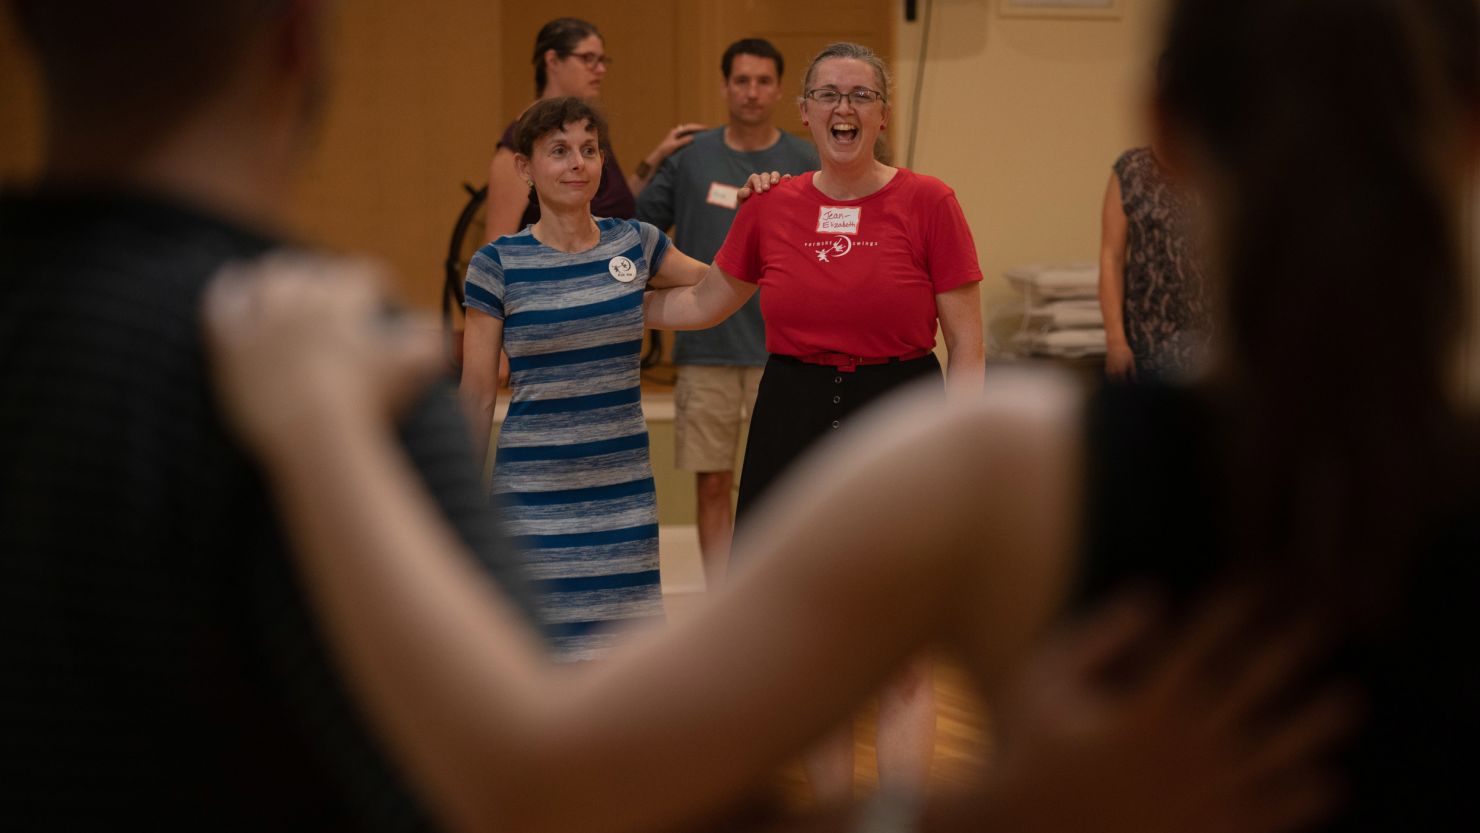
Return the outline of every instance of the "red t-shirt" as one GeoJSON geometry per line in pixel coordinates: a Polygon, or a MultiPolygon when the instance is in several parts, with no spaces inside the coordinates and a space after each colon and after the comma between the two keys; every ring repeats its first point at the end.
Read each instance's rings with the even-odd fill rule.
{"type": "Polygon", "coordinates": [[[938,179],[901,168],[885,187],[862,199],[841,201],[829,198],[813,185],[813,173],[805,173],[745,202],[714,262],[728,275],[760,286],[768,351],[794,357],[826,352],[876,358],[900,356],[934,347],[937,322],[935,296],[982,277],[972,236],[954,192],[938,179]]]}

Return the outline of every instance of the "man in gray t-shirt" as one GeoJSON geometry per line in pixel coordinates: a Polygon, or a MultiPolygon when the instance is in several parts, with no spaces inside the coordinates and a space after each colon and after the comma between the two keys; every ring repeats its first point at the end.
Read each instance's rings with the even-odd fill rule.
{"type": "MultiPolygon", "coordinates": [[[[637,217],[662,229],[673,228],[676,247],[701,261],[712,261],[725,239],[736,212],[738,190],[752,173],[774,171],[796,175],[820,167],[814,145],[778,129],[772,120],[781,96],[782,55],[769,41],[745,38],[728,47],[722,61],[729,118],[726,126],[696,134],[692,143],[667,159],[637,199],[637,217]]],[[[675,360],[678,367],[676,398],[676,460],[678,468],[696,473],[699,536],[706,574],[711,586],[725,573],[733,522],[731,497],[741,428],[750,413],[767,354],[758,292],[742,309],[714,329],[677,333],[675,360]]]]}

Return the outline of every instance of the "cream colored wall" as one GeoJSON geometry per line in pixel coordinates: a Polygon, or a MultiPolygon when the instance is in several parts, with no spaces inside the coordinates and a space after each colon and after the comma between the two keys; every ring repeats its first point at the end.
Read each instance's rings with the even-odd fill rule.
{"type": "Polygon", "coordinates": [[[940,177],[956,191],[973,230],[986,280],[982,292],[989,312],[996,302],[1017,297],[1002,278],[1003,269],[1024,263],[1097,257],[1099,239],[1099,209],[1112,164],[1119,152],[1143,142],[1141,97],[1156,55],[1162,0],[1124,0],[1123,16],[1116,20],[999,18],[996,0],[919,0],[933,6],[922,95],[913,101],[923,21],[898,26],[894,49],[896,161],[903,164],[909,153],[910,118],[916,105],[920,114],[913,169],[940,177]]]}

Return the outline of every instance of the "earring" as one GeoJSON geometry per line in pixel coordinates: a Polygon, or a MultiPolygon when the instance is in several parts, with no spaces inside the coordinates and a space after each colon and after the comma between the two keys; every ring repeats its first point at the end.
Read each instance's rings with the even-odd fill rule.
{"type": "Polygon", "coordinates": [[[803,125],[806,126],[810,126],[810,121],[805,119],[803,121],[803,125]]]}

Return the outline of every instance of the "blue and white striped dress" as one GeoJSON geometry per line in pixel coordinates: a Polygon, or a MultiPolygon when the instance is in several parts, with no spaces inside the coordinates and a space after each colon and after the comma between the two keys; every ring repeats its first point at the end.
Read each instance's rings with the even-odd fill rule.
{"type": "Polygon", "coordinates": [[[491,488],[511,531],[523,545],[544,628],[555,656],[565,661],[599,657],[614,639],[613,624],[662,620],[656,501],[640,387],[644,288],[671,244],[654,226],[633,220],[599,219],[600,241],[592,250],[568,254],[543,245],[527,229],[484,246],[471,260],[465,285],[466,305],[503,320],[503,348],[509,356],[512,396],[498,442],[491,488]]]}

